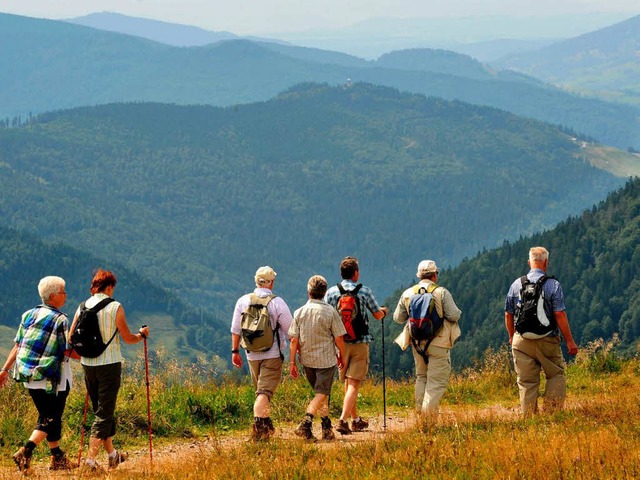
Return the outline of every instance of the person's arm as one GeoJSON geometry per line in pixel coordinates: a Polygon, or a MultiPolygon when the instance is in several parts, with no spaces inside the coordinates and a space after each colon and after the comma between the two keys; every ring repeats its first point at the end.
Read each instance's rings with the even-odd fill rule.
{"type": "Polygon", "coordinates": [[[578,347],[574,340],[572,336],[566,311],[555,311],[554,314],[556,323],[564,338],[566,342],[569,355],[576,355],[578,352],[578,347]]]}
{"type": "Polygon", "coordinates": [[[117,309],[116,316],[116,327],[119,331],[123,341],[128,344],[133,344],[138,343],[143,340],[149,336],[149,326],[142,327],[135,335],[131,332],[127,323],[124,309],[121,304],[117,309]]]}
{"type": "Polygon", "coordinates": [[[340,336],[335,338],[335,344],[338,349],[339,355],[338,353],[337,364],[339,369],[342,369],[344,366],[344,341],[343,336],[340,336]]]}
{"type": "Polygon", "coordinates": [[[298,378],[299,374],[297,367],[296,360],[296,354],[298,349],[299,341],[297,337],[291,337],[290,344],[290,366],[289,373],[292,378],[298,378]]]}
{"type": "Polygon", "coordinates": [[[509,338],[509,344],[512,344],[514,333],[515,335],[514,317],[512,313],[505,311],[505,325],[508,332],[509,338]]]}
{"type": "Polygon", "coordinates": [[[375,319],[380,320],[385,317],[388,313],[389,309],[385,306],[381,306],[379,311],[373,312],[372,311],[372,315],[373,315],[375,319]]]}
{"type": "Polygon", "coordinates": [[[450,292],[445,288],[443,288],[441,299],[442,303],[443,313],[444,319],[450,322],[457,322],[460,318],[462,312],[457,306],[450,292]]]}
{"type": "Polygon", "coordinates": [[[9,374],[10,370],[14,364],[16,359],[18,348],[18,344],[14,344],[14,345],[8,356],[8,357],[0,371],[0,388],[4,386],[9,378],[9,374]]]}
{"type": "Polygon", "coordinates": [[[239,334],[232,333],[232,364],[237,368],[241,368],[243,364],[242,356],[241,356],[239,348],[240,348],[240,341],[241,339],[239,334]]]}
{"type": "Polygon", "coordinates": [[[409,317],[404,301],[404,299],[401,295],[393,315],[393,319],[395,323],[401,324],[405,324],[409,317]]]}

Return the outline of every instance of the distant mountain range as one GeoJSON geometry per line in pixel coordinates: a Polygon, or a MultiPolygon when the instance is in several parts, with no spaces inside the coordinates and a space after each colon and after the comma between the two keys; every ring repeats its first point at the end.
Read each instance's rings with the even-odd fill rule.
{"type": "Polygon", "coordinates": [[[511,68],[570,90],[599,95],[604,98],[616,101],[626,101],[640,106],[640,14],[625,21],[608,27],[535,50],[509,56],[493,63],[500,68],[511,68]]]}
{"type": "Polygon", "coordinates": [[[128,16],[112,12],[102,12],[100,13],[93,13],[85,16],[68,19],[65,21],[75,24],[112,32],[126,34],[144,38],[158,42],[180,47],[201,46],[221,41],[244,38],[249,40],[278,42],[278,40],[251,36],[243,37],[230,32],[219,32],[207,30],[197,27],[166,22],[144,18],[128,16]]]}
{"type": "Polygon", "coordinates": [[[100,104],[118,101],[150,101],[186,104],[208,104],[224,106],[265,100],[298,83],[310,81],[337,85],[361,81],[398,88],[402,90],[500,108],[522,115],[564,126],[613,146],[640,148],[640,117],[638,109],[570,95],[525,76],[493,71],[469,58],[450,53],[451,62],[443,62],[444,52],[431,50],[410,50],[381,58],[378,62],[370,62],[340,53],[267,43],[259,43],[242,40],[229,41],[203,47],[177,48],[138,38],[70,24],[2,14],[0,18],[0,63],[11,67],[0,70],[0,118],[8,117],[10,124],[15,116],[77,106],[100,104]],[[394,69],[384,65],[394,57],[394,69]],[[477,78],[482,69],[487,73],[483,78],[477,78]],[[404,54],[410,61],[399,61],[404,54]]]}

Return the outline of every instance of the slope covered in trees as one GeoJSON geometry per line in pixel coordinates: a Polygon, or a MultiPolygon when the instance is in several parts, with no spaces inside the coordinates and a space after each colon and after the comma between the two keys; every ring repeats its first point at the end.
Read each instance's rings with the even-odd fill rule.
{"type": "MultiPolygon", "coordinates": [[[[434,52],[424,50],[418,53],[428,65],[420,64],[418,71],[388,67],[388,56],[377,62],[369,62],[347,55],[313,49],[237,40],[199,47],[179,48],[143,39],[60,22],[0,14],[0,64],[7,67],[0,70],[0,120],[61,108],[129,101],[145,101],[226,106],[270,99],[282,91],[301,82],[327,82],[334,85],[361,81],[398,88],[402,90],[500,108],[517,114],[564,126],[620,148],[640,148],[640,116],[636,108],[573,96],[553,87],[537,84],[526,78],[515,75],[477,76],[482,67],[468,58],[465,63],[456,58],[453,69],[449,62],[436,61],[434,52]]],[[[412,53],[393,55],[395,66],[407,64],[401,58],[412,53]]]]}
{"type": "MultiPolygon", "coordinates": [[[[508,341],[504,323],[504,299],[509,287],[514,280],[528,271],[527,261],[529,247],[537,245],[545,246],[550,252],[548,274],[556,276],[562,283],[573,337],[580,346],[599,338],[610,340],[615,333],[619,336],[621,352],[631,355],[637,354],[640,334],[640,179],[633,179],[597,206],[563,222],[553,229],[486,251],[441,274],[439,283],[450,290],[463,313],[461,320],[463,335],[451,353],[456,367],[468,366],[474,357],[478,358],[488,347],[496,349],[508,341]]],[[[413,359],[409,353],[401,354],[395,345],[386,352],[389,371],[412,372],[413,359]]],[[[394,324],[387,331],[388,346],[401,327],[394,324]]],[[[400,294],[400,289],[391,297],[394,308],[400,294]]],[[[379,354],[375,363],[379,364],[379,354]]]]}
{"type": "Polygon", "coordinates": [[[346,89],[306,84],[268,102],[224,109],[152,104],[116,104],[47,114],[20,128],[0,129],[0,213],[6,224],[92,252],[96,256],[119,262],[177,292],[190,303],[207,306],[218,318],[228,319],[234,300],[252,287],[255,268],[270,263],[278,272],[278,291],[293,304],[304,301],[306,280],[314,272],[336,280],[340,258],[349,254],[362,257],[363,275],[381,297],[395,288],[423,255],[435,256],[444,265],[451,265],[483,248],[550,226],[602,199],[623,181],[590,166],[580,145],[558,129],[494,109],[400,93],[391,89],[361,84],[346,89]],[[531,181],[539,173],[545,175],[545,181],[531,181]],[[40,228],[53,221],[57,228],[40,228]]]}

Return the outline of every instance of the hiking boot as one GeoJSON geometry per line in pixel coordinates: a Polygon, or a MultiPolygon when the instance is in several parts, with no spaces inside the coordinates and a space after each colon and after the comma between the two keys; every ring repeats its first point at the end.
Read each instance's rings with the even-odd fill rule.
{"type": "Polygon", "coordinates": [[[332,428],[330,427],[328,428],[322,428],[322,439],[325,440],[333,440],[336,438],[332,428]]]}
{"type": "Polygon", "coordinates": [[[275,432],[276,430],[270,417],[268,417],[264,419],[264,422],[268,432],[269,436],[272,436],[275,432]]]}
{"type": "Polygon", "coordinates": [[[368,428],[369,424],[368,422],[360,417],[359,416],[357,420],[352,420],[351,426],[351,430],[354,432],[359,432],[363,431],[368,428]]]}
{"type": "Polygon", "coordinates": [[[21,447],[18,451],[13,454],[13,460],[16,464],[20,472],[26,472],[30,468],[31,455],[26,453],[25,447],[21,447]]]}
{"type": "Polygon", "coordinates": [[[294,433],[298,436],[315,442],[316,440],[312,432],[312,423],[304,419],[298,426],[295,430],[294,433]]]}
{"type": "Polygon", "coordinates": [[[349,427],[349,426],[348,422],[341,419],[340,419],[336,428],[336,431],[343,435],[348,435],[353,433],[349,427]]]}
{"type": "Polygon", "coordinates": [[[118,451],[115,457],[108,456],[108,468],[111,469],[117,468],[118,465],[124,462],[128,459],[128,455],[129,456],[127,452],[122,452],[122,453],[118,451]]]}
{"type": "Polygon", "coordinates": [[[49,470],[70,470],[76,467],[76,465],[72,464],[68,459],[65,454],[58,456],[52,456],[50,461],[49,470]]]}
{"type": "Polygon", "coordinates": [[[94,464],[84,463],[80,469],[79,472],[82,477],[88,476],[89,477],[93,477],[97,475],[102,475],[107,474],[103,467],[96,463],[94,464]]]}
{"type": "Polygon", "coordinates": [[[256,441],[268,440],[270,436],[270,432],[267,424],[263,418],[256,418],[252,428],[251,440],[256,441]]]}

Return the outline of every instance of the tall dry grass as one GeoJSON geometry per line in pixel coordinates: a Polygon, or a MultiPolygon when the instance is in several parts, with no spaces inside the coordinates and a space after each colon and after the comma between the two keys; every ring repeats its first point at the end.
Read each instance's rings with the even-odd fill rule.
{"type": "MultiPolygon", "coordinates": [[[[564,410],[551,414],[540,414],[526,420],[519,417],[517,389],[507,349],[488,353],[474,368],[453,377],[442,405],[442,412],[437,421],[413,415],[413,385],[411,381],[387,383],[387,403],[390,422],[400,417],[405,421],[382,434],[379,420],[370,432],[346,437],[335,442],[307,443],[289,434],[303,413],[311,393],[304,381],[285,380],[274,401],[274,417],[280,433],[269,443],[254,444],[246,441],[251,415],[252,389],[246,380],[207,378],[200,365],[193,374],[170,359],[153,378],[154,414],[159,430],[157,439],[161,453],[163,444],[191,439],[193,445],[158,454],[152,471],[145,462],[109,474],[110,478],[200,479],[261,478],[277,479],[358,478],[555,479],[640,478],[640,360],[634,359],[620,360],[611,345],[594,343],[586,347],[583,354],[568,367],[568,397],[564,410]],[[202,444],[192,440],[207,434],[212,440],[202,444]]],[[[121,429],[119,443],[143,446],[145,441],[146,395],[143,385],[126,384],[138,376],[132,367],[122,393],[126,401],[120,403],[129,419],[121,429]]],[[[15,408],[21,415],[30,414],[25,395],[14,387],[0,391],[2,421],[28,431],[7,409],[15,408]]],[[[374,380],[364,382],[359,404],[364,415],[375,417],[382,413],[381,384],[374,380]]],[[[332,399],[332,415],[337,415],[341,401],[341,385],[336,385],[332,399]]],[[[6,459],[13,446],[4,440],[1,451],[6,459]]]]}

